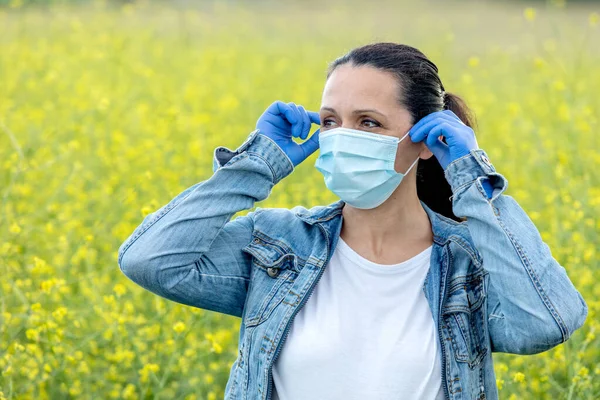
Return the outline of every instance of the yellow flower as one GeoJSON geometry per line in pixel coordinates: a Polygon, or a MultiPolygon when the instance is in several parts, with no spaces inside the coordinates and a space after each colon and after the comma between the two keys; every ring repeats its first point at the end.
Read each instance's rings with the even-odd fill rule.
{"type": "Polygon", "coordinates": [[[563,81],[557,80],[558,81],[554,81],[553,86],[556,91],[564,91],[566,87],[565,83],[563,81]]]}
{"type": "Polygon", "coordinates": [[[594,27],[598,25],[600,19],[600,15],[598,13],[594,12],[589,15],[589,25],[592,27],[594,27]]]}
{"type": "Polygon", "coordinates": [[[183,322],[179,321],[173,326],[173,330],[178,333],[179,333],[183,332],[186,328],[185,324],[183,322]]]}
{"type": "Polygon", "coordinates": [[[38,330],[31,328],[33,329],[27,329],[25,333],[27,338],[30,340],[34,341],[38,341],[39,339],[39,334],[38,330]]]}
{"type": "Polygon", "coordinates": [[[126,286],[118,282],[113,288],[113,290],[116,294],[119,297],[123,295],[127,292],[126,286]]]}
{"type": "Polygon", "coordinates": [[[474,68],[480,65],[480,60],[478,57],[474,56],[473,56],[469,58],[468,62],[469,66],[474,68]]]}
{"type": "Polygon", "coordinates": [[[507,104],[509,115],[512,115],[510,116],[515,117],[521,113],[521,107],[518,103],[514,102],[510,102],[507,104]]]}
{"type": "Polygon", "coordinates": [[[588,342],[589,342],[593,341],[596,337],[594,333],[591,331],[590,330],[586,336],[585,340],[588,342]]]}
{"type": "Polygon", "coordinates": [[[70,383],[69,388],[69,394],[72,396],[78,396],[82,394],[83,393],[83,389],[81,386],[81,381],[77,379],[73,382],[70,383]]]}
{"type": "Polygon", "coordinates": [[[137,398],[136,393],[136,386],[130,383],[125,387],[122,392],[122,398],[127,399],[133,399],[137,398]]]}
{"type": "Polygon", "coordinates": [[[147,363],[149,364],[145,364],[143,368],[139,370],[140,375],[140,379],[143,383],[148,382],[150,373],[154,373],[158,372],[160,368],[157,364],[151,363],[147,363]]]}
{"type": "Polygon", "coordinates": [[[62,321],[62,320],[66,314],[67,314],[68,310],[66,307],[62,306],[60,307],[59,307],[54,311],[52,312],[52,316],[58,321],[62,321]]]}
{"type": "Polygon", "coordinates": [[[153,372],[158,372],[160,368],[159,365],[155,364],[147,364],[148,370],[152,371],[153,372]]]}
{"type": "Polygon", "coordinates": [[[10,225],[9,232],[16,234],[20,233],[21,231],[21,229],[19,225],[15,222],[14,222],[10,225]]]}
{"type": "Polygon", "coordinates": [[[508,371],[509,369],[508,365],[506,363],[502,362],[498,362],[496,365],[497,370],[503,373],[508,371]]]}
{"type": "Polygon", "coordinates": [[[105,304],[110,305],[114,305],[116,304],[116,300],[114,296],[115,295],[104,295],[103,298],[105,304]]]}
{"type": "Polygon", "coordinates": [[[213,351],[218,354],[222,353],[223,349],[221,345],[218,343],[213,341],[211,351],[213,351]]]}
{"type": "Polygon", "coordinates": [[[504,382],[504,380],[502,379],[497,378],[496,381],[496,385],[497,383],[498,390],[502,390],[504,382]]]}
{"type": "Polygon", "coordinates": [[[513,376],[513,379],[516,383],[517,382],[521,383],[525,381],[525,376],[524,374],[520,372],[516,372],[513,376]]]}
{"type": "Polygon", "coordinates": [[[530,7],[529,7],[524,10],[524,16],[526,20],[530,21],[530,22],[535,20],[536,16],[536,11],[534,8],[530,7]]]}

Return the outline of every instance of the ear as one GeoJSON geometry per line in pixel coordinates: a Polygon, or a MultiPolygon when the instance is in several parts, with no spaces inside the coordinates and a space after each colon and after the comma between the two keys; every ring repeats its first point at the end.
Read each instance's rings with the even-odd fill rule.
{"type": "Polygon", "coordinates": [[[429,149],[424,142],[421,142],[422,148],[420,153],[419,154],[419,158],[425,160],[430,158],[434,155],[433,154],[429,149]]]}

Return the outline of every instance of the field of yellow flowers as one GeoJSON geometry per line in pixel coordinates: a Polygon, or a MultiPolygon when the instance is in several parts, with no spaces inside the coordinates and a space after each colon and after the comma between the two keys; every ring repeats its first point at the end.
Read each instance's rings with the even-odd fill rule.
{"type": "MultiPolygon", "coordinates": [[[[438,66],[446,89],[464,96],[478,117],[478,144],[485,149],[498,170],[510,180],[507,194],[515,197],[536,223],[544,238],[590,306],[587,322],[568,342],[540,355],[522,356],[495,353],[497,381],[502,399],[600,399],[600,72],[600,35],[598,10],[558,1],[527,8],[517,4],[427,2],[427,8],[407,2],[323,4],[316,1],[292,3],[260,2],[249,6],[230,1],[164,5],[160,3],[103,3],[27,7],[14,0],[0,11],[0,399],[222,399],[229,369],[236,356],[240,319],[170,302],[141,289],[122,274],[117,265],[117,248],[143,219],[186,188],[212,175],[212,151],[220,145],[236,148],[253,129],[260,114],[274,100],[292,101],[318,111],[327,63],[353,47],[372,41],[394,41],[413,45],[427,54],[438,66]]],[[[317,152],[277,186],[260,207],[311,206],[335,201],[313,164],[317,152]]]]}

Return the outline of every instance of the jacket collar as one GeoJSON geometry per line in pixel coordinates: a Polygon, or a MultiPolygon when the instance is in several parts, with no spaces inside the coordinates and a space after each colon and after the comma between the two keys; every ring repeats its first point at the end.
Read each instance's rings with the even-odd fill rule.
{"type": "MultiPolygon", "coordinates": [[[[420,201],[430,220],[434,241],[443,246],[453,236],[457,236],[464,239],[469,233],[465,223],[460,223],[444,216],[432,210],[422,201],[420,201]]],[[[339,200],[326,206],[316,206],[310,209],[302,207],[297,207],[295,213],[303,221],[311,225],[318,223],[329,222],[333,224],[339,223],[341,216],[343,207],[345,204],[343,200],[339,200]]]]}
{"type": "Polygon", "coordinates": [[[300,219],[311,225],[312,225],[318,222],[322,222],[327,221],[339,215],[341,215],[342,209],[345,203],[341,200],[335,202],[325,206],[316,206],[310,209],[307,209],[303,207],[297,207],[295,213],[300,219]]]}

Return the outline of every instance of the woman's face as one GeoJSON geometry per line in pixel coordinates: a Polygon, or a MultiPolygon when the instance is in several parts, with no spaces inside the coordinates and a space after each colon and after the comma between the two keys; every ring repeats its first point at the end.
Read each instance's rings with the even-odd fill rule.
{"type": "MultiPolygon", "coordinates": [[[[321,133],[334,128],[341,127],[366,131],[373,133],[401,138],[412,128],[410,113],[398,104],[398,99],[399,86],[394,76],[390,73],[378,70],[372,67],[366,66],[355,67],[348,64],[344,64],[336,68],[326,82],[323,92],[320,113],[321,133]]],[[[395,171],[403,173],[407,170],[417,157],[427,159],[433,155],[423,142],[414,144],[408,136],[399,143],[395,163],[395,171]]]]}

